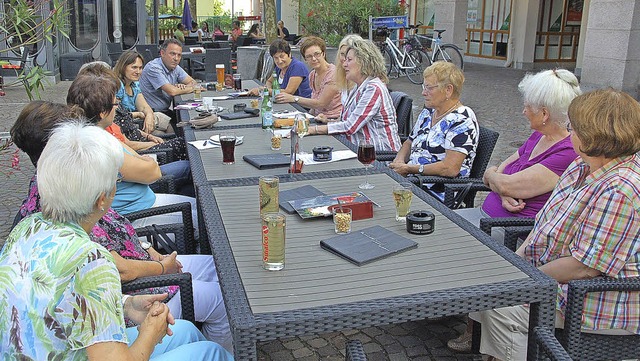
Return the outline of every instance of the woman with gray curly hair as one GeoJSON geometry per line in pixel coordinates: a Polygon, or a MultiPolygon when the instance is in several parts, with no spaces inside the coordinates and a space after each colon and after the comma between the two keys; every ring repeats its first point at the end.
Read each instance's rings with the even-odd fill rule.
{"type": "Polygon", "coordinates": [[[398,151],[402,145],[398,134],[395,110],[392,99],[385,84],[388,80],[382,55],[377,47],[369,40],[362,40],[356,39],[347,50],[345,59],[342,65],[346,79],[355,83],[355,87],[349,91],[347,98],[343,105],[340,121],[330,123],[326,125],[317,125],[309,129],[309,135],[322,134],[345,134],[347,138],[356,145],[365,140],[370,140],[377,151],[398,151]]]}

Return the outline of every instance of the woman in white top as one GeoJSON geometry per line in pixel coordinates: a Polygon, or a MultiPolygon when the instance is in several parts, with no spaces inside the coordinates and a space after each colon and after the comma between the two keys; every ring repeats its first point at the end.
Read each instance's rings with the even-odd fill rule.
{"type": "Polygon", "coordinates": [[[203,36],[204,38],[204,34],[203,30],[198,28],[198,26],[197,22],[193,21],[192,20],[191,27],[192,29],[190,30],[188,35],[187,36],[191,38],[196,38],[197,36],[197,41],[201,43],[203,36]]]}

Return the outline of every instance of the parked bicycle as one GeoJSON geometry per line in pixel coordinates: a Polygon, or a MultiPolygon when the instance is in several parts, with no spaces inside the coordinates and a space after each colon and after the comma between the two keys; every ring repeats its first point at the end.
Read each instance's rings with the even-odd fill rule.
{"type": "MultiPolygon", "coordinates": [[[[464,60],[459,48],[455,44],[442,43],[442,34],[447,30],[432,30],[439,34],[435,37],[431,37],[417,34],[413,35],[419,39],[423,39],[431,43],[431,52],[427,49],[423,49],[429,56],[429,61],[433,64],[434,62],[443,60],[456,65],[461,69],[464,69],[464,60]]],[[[418,43],[423,44],[419,40],[418,43]]]]}
{"type": "Polygon", "coordinates": [[[420,49],[413,49],[405,45],[401,51],[389,37],[390,31],[387,27],[380,27],[376,29],[376,34],[380,36],[384,36],[385,40],[381,45],[381,51],[385,61],[385,65],[387,69],[387,74],[391,76],[392,70],[396,71],[398,76],[404,73],[413,84],[423,84],[423,70],[430,65],[429,56],[420,49]]]}

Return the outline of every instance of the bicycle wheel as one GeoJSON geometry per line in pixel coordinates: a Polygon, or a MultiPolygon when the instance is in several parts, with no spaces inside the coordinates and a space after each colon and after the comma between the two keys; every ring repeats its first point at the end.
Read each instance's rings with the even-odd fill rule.
{"type": "Polygon", "coordinates": [[[464,63],[462,55],[456,46],[446,44],[441,46],[437,53],[435,55],[435,61],[443,60],[448,62],[452,62],[461,69],[463,69],[464,63]]]}
{"type": "Polygon", "coordinates": [[[415,84],[423,84],[423,71],[431,64],[428,55],[421,50],[413,49],[408,54],[405,59],[405,67],[407,67],[405,70],[407,76],[410,81],[415,84]]]}

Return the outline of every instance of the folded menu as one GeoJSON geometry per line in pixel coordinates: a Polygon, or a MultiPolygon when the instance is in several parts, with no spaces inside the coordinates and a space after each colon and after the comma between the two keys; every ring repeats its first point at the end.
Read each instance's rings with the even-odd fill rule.
{"type": "Polygon", "coordinates": [[[282,209],[291,214],[297,212],[294,208],[289,202],[289,201],[325,195],[324,193],[320,191],[316,188],[310,185],[306,185],[304,186],[288,190],[284,190],[279,192],[279,204],[282,209]]]}
{"type": "Polygon", "coordinates": [[[340,235],[320,242],[321,247],[360,266],[371,262],[380,259],[417,247],[417,243],[407,238],[390,231],[380,226],[374,226],[344,235],[340,235]]]}
{"type": "Polygon", "coordinates": [[[273,154],[269,154],[249,155],[242,156],[244,160],[259,169],[267,169],[283,167],[288,167],[290,164],[290,157],[287,155],[277,153],[273,154]]]}

